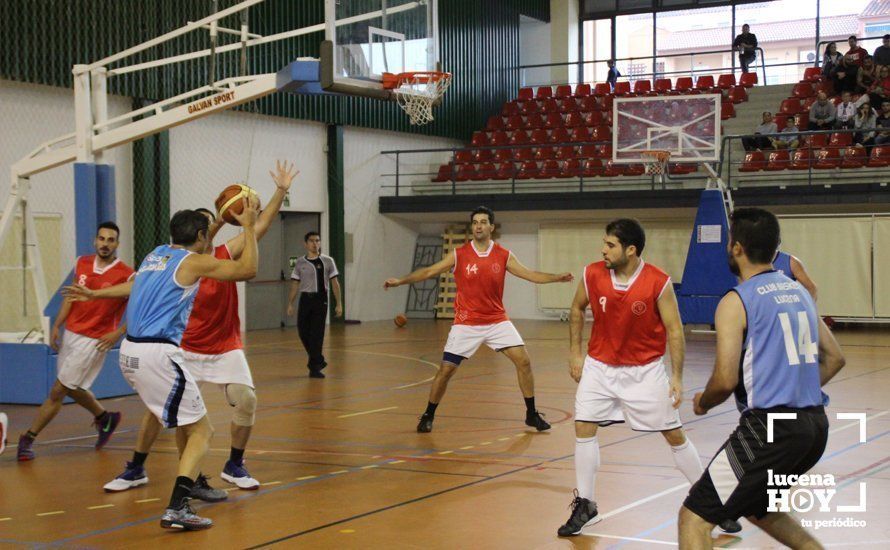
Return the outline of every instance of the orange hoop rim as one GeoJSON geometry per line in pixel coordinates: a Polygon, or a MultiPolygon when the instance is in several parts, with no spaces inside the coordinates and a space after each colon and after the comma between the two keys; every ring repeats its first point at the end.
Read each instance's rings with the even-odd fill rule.
{"type": "Polygon", "coordinates": [[[639,152],[642,157],[654,158],[656,162],[665,162],[669,160],[671,156],[671,152],[667,150],[643,150],[639,152]]]}
{"type": "Polygon", "coordinates": [[[416,71],[414,72],[390,73],[383,73],[382,85],[384,89],[392,90],[398,88],[407,82],[411,81],[418,84],[433,82],[437,82],[441,80],[448,80],[452,77],[452,73],[436,71],[416,71]]]}

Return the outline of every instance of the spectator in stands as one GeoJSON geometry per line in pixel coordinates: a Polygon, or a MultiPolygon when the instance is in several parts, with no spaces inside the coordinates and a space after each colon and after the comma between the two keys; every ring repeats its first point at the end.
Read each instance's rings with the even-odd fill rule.
{"type": "Polygon", "coordinates": [[[842,55],[837,51],[836,42],[829,42],[826,46],[823,58],[822,67],[822,75],[826,78],[834,81],[836,78],[836,74],[842,62],[842,55]]]}
{"type": "Polygon", "coordinates": [[[882,38],[882,45],[876,48],[874,53],[875,63],[880,66],[890,66],[890,34],[885,34],[882,38]]]}
{"type": "Polygon", "coordinates": [[[877,74],[873,56],[868,56],[864,58],[862,65],[857,71],[855,92],[861,94],[867,93],[872,87],[877,79],[877,74]]]}
{"type": "Polygon", "coordinates": [[[772,148],[771,138],[765,135],[778,133],[777,125],[773,120],[772,112],[766,111],[762,113],[762,123],[754,129],[754,136],[742,138],[742,143],[745,150],[748,151],[766,149],[772,148]]]}
{"type": "Polygon", "coordinates": [[[876,127],[877,133],[874,140],[875,145],[879,145],[890,144],[890,101],[884,101],[882,104],[882,110],[876,121],[876,127]]]}
{"type": "Polygon", "coordinates": [[[798,127],[801,121],[800,116],[796,115],[786,126],[780,133],[783,134],[788,134],[774,138],[770,138],[772,145],[775,149],[797,149],[799,142],[799,131],[798,127]]]}
{"type": "Polygon", "coordinates": [[[836,120],[835,127],[841,129],[846,129],[853,128],[854,124],[854,120],[856,113],[856,104],[852,102],[852,98],[850,92],[846,91],[842,93],[842,102],[836,106],[836,120]]]}
{"type": "Polygon", "coordinates": [[[877,118],[869,103],[867,101],[858,106],[856,115],[854,119],[854,127],[857,131],[854,135],[854,142],[858,145],[867,148],[869,153],[872,145],[874,145],[876,122],[877,118]]]}
{"type": "Polygon", "coordinates": [[[885,101],[890,100],[890,66],[885,65],[877,67],[878,75],[870,89],[867,92],[868,101],[875,105],[880,105],[885,101]]]}
{"type": "Polygon", "coordinates": [[[750,27],[747,23],[742,26],[742,33],[735,37],[732,46],[739,52],[739,59],[743,73],[749,73],[749,66],[756,58],[756,48],[758,44],[757,38],[754,34],[749,32],[750,27]]]}
{"type": "Polygon", "coordinates": [[[848,44],[850,48],[843,57],[840,67],[836,73],[835,84],[835,91],[840,92],[846,90],[855,91],[857,80],[857,72],[867,54],[866,50],[858,46],[858,42],[855,36],[848,37],[848,44]]]}
{"type": "Polygon", "coordinates": [[[618,78],[623,75],[616,68],[614,59],[607,61],[608,71],[606,82],[610,85],[611,89],[614,89],[616,83],[618,78]]]}
{"type": "Polygon", "coordinates": [[[809,121],[808,130],[812,131],[821,130],[827,130],[833,128],[836,120],[836,109],[833,102],[829,101],[826,92],[820,91],[817,95],[817,99],[810,108],[809,113],[809,121]]]}

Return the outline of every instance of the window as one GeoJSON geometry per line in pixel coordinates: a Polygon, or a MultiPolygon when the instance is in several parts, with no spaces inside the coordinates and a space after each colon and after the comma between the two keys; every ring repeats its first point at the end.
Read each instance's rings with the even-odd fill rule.
{"type": "Polygon", "coordinates": [[[618,70],[630,80],[643,79],[651,79],[653,71],[652,60],[654,40],[653,26],[654,14],[650,13],[626,15],[616,17],[616,57],[618,70]]]}
{"type": "Polygon", "coordinates": [[[588,61],[601,60],[596,63],[585,63],[583,81],[589,83],[606,81],[608,68],[604,60],[610,59],[612,55],[611,49],[612,41],[612,34],[611,19],[601,19],[593,21],[586,21],[583,25],[583,59],[588,61]]]}

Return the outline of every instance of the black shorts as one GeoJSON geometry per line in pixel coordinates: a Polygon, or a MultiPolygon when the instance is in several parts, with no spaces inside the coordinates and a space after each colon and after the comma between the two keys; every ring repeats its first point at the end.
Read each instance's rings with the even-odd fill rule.
{"type": "Polygon", "coordinates": [[[772,470],[774,474],[804,474],[820,460],[826,446],[828,434],[828,420],[822,406],[800,409],[781,407],[748,411],[742,414],[739,425],[714,457],[701,477],[692,487],[683,505],[710,523],[718,524],[726,520],[753,516],[759,519],[767,514],[768,500],[767,471],[772,470]],[[774,440],[771,444],[767,442],[767,413],[792,412],[797,413],[797,420],[773,420],[774,440]]]}

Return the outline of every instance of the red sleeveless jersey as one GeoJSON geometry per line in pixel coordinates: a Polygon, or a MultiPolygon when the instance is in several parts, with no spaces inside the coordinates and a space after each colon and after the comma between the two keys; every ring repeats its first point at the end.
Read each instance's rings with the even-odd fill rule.
{"type": "Polygon", "coordinates": [[[492,240],[487,251],[479,254],[471,241],[455,250],[455,261],[454,274],[457,290],[454,305],[455,316],[453,324],[470,325],[489,325],[508,320],[502,301],[507,262],[511,252],[492,240]]]}
{"type": "MultiPolygon", "coordinates": [[[[240,319],[238,313],[238,296],[235,281],[220,281],[202,277],[187,326],[181,341],[181,347],[190,352],[209,355],[216,355],[243,348],[240,332],[240,319]]],[[[214,256],[218,259],[232,259],[227,247],[224,243],[214,249],[214,256]]]]}
{"type": "MultiPolygon", "coordinates": [[[[65,322],[65,329],[74,333],[92,338],[99,338],[117,329],[126,307],[127,299],[98,299],[84,302],[73,302],[68,316],[65,322]]],[[[96,255],[89,255],[77,258],[75,270],[74,282],[95,290],[110,287],[128,281],[135,271],[119,259],[103,269],[99,268],[96,263],[96,255]]]]}
{"type": "Polygon", "coordinates": [[[638,269],[626,284],[619,283],[603,261],[590,264],[584,269],[584,283],[594,320],[588,347],[588,356],[607,365],[620,366],[639,366],[651,363],[664,355],[666,348],[666,330],[657,307],[657,300],[670,282],[670,277],[660,269],[642,261],[638,269]]]}

